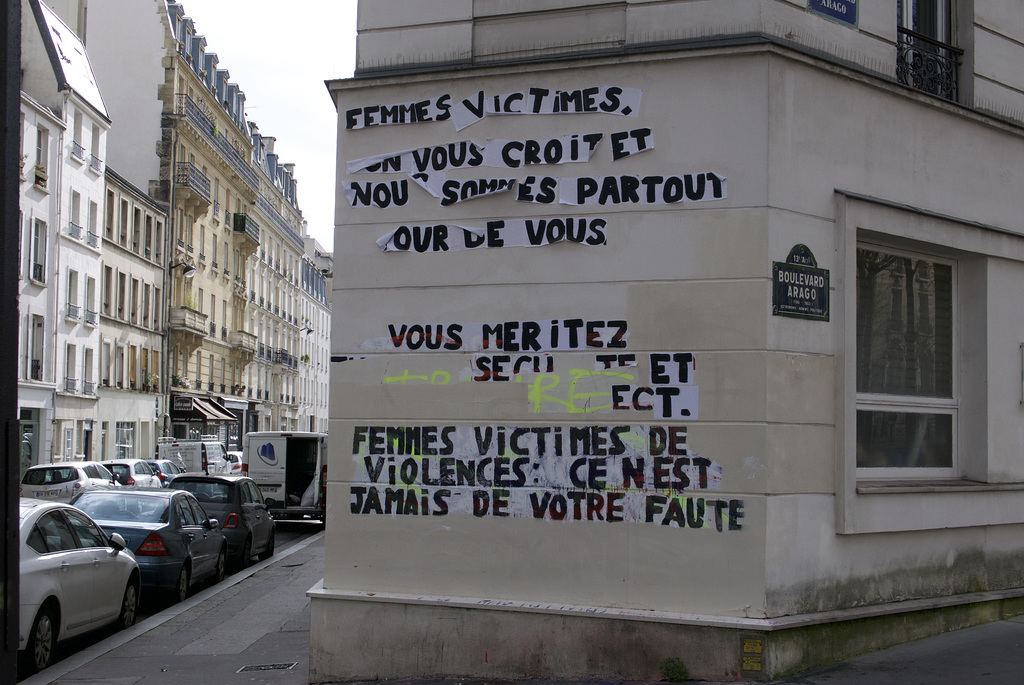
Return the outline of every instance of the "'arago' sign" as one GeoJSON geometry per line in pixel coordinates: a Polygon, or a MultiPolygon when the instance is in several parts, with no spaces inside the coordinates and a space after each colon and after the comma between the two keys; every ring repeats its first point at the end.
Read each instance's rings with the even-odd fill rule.
{"type": "Polygon", "coordinates": [[[826,17],[834,21],[845,25],[851,28],[858,28],[858,15],[857,0],[808,0],[807,6],[809,11],[826,17]]]}
{"type": "Polygon", "coordinates": [[[773,262],[773,315],[829,321],[829,270],[817,268],[815,257],[805,245],[799,244],[792,249],[786,262],[773,262]]]}

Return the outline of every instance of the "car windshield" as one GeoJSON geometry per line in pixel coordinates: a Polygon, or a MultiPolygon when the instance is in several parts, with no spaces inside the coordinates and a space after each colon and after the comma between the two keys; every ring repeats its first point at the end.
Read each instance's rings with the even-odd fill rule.
{"type": "Polygon", "coordinates": [[[64,483],[76,480],[78,476],[76,469],[69,467],[53,467],[49,468],[28,470],[25,474],[23,480],[23,484],[30,485],[46,485],[64,483]]]}
{"type": "Polygon", "coordinates": [[[221,482],[190,481],[180,482],[180,479],[176,479],[171,487],[191,492],[200,503],[228,503],[230,500],[230,484],[221,482]]]}
{"type": "Polygon", "coordinates": [[[74,505],[95,519],[113,521],[160,523],[166,523],[168,519],[168,507],[167,500],[162,498],[120,493],[108,495],[105,493],[101,495],[84,494],[74,505]]]}

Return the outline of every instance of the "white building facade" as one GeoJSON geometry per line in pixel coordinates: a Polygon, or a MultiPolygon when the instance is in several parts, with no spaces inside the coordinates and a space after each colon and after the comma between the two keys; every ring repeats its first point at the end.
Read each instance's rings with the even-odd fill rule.
{"type": "Polygon", "coordinates": [[[422,677],[662,679],[664,665],[681,658],[695,679],[765,680],[905,639],[1014,613],[1024,592],[1023,319],[1024,243],[1016,168],[1024,150],[1020,64],[1024,24],[1012,2],[691,1],[488,3],[468,2],[361,2],[356,78],[329,83],[339,114],[337,268],[331,302],[347,316],[333,326],[328,526],[324,581],[312,594],[311,675],[317,681],[422,677]]]}
{"type": "Polygon", "coordinates": [[[22,98],[21,226],[20,290],[19,295],[20,324],[18,374],[18,399],[20,428],[22,436],[22,468],[49,460],[51,425],[56,388],[54,350],[56,311],[56,289],[50,287],[54,260],[58,193],[50,184],[50,173],[55,174],[60,161],[58,154],[64,131],[64,122],[47,107],[23,91],[22,98]]]}
{"type": "Polygon", "coordinates": [[[100,356],[99,401],[103,410],[99,422],[100,439],[99,449],[103,459],[126,458],[149,458],[156,453],[157,438],[162,434],[162,388],[166,314],[164,257],[168,206],[156,201],[108,167],[103,236],[102,268],[99,286],[100,356]]]}
{"type": "MultiPolygon", "coordinates": [[[[53,235],[52,258],[33,261],[33,270],[42,266],[45,285],[54,302],[53,337],[42,342],[51,349],[53,394],[50,401],[52,440],[49,453],[42,461],[90,458],[96,451],[97,381],[99,367],[98,292],[97,274],[100,270],[99,226],[104,196],[104,162],[107,132],[110,122],[82,41],[47,5],[30,1],[23,3],[23,80],[25,91],[42,100],[63,123],[45,145],[53,145],[53,166],[42,180],[38,164],[32,175],[35,188],[53,194],[49,229],[53,235]]],[[[28,378],[32,378],[40,315],[31,312],[26,323],[26,349],[30,351],[28,378]]],[[[36,245],[41,235],[42,224],[33,219],[28,245],[36,245]]],[[[36,125],[37,156],[42,158],[43,127],[36,125]]],[[[30,309],[39,302],[37,293],[29,296],[30,309]]],[[[33,211],[40,208],[38,201],[29,204],[33,211]]],[[[42,254],[33,247],[30,256],[42,254]]]]}

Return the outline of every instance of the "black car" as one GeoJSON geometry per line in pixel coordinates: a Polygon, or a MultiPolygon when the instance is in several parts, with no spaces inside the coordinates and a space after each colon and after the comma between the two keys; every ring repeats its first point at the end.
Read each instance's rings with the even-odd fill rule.
{"type": "Polygon", "coordinates": [[[250,477],[238,475],[185,473],[174,478],[168,487],[191,492],[206,511],[221,522],[221,532],[228,541],[228,553],[237,568],[243,568],[248,566],[254,553],[261,560],[272,557],[275,547],[275,526],[259,488],[250,477]]]}

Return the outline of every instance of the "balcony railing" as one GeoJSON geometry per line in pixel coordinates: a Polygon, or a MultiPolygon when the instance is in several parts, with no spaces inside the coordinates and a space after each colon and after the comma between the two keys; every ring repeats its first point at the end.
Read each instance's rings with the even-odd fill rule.
{"type": "Polygon", "coordinates": [[[898,29],[896,76],[899,82],[917,89],[956,102],[958,97],[958,69],[963,50],[911,30],[900,27],[898,29]]]}
{"type": "Polygon", "coordinates": [[[72,155],[78,159],[83,161],[87,158],[84,146],[76,141],[72,141],[72,155]]]}
{"type": "Polygon", "coordinates": [[[30,365],[30,379],[38,381],[42,381],[42,360],[38,359],[32,359],[30,365]]]}
{"type": "Polygon", "coordinates": [[[65,377],[65,391],[68,392],[73,393],[77,392],[77,378],[69,378],[65,377]]]}
{"type": "Polygon", "coordinates": [[[100,243],[100,236],[92,231],[88,231],[86,238],[86,242],[90,247],[98,248],[100,243]]]}
{"type": "Polygon", "coordinates": [[[95,155],[90,155],[90,163],[89,161],[90,168],[98,173],[102,172],[103,162],[95,155]]]}
{"type": "Polygon", "coordinates": [[[69,222],[68,227],[68,235],[75,239],[81,239],[83,234],[83,227],[75,222],[69,222]]]}
{"type": "Polygon", "coordinates": [[[84,385],[83,390],[84,394],[89,395],[96,395],[96,383],[92,381],[84,381],[84,385]]]}
{"type": "Polygon", "coordinates": [[[67,306],[67,312],[66,314],[67,318],[77,320],[81,318],[80,308],[78,305],[70,304],[70,302],[67,306]]]}
{"type": "Polygon", "coordinates": [[[257,206],[269,217],[271,221],[276,227],[280,231],[301,249],[304,245],[304,241],[298,230],[290,224],[281,214],[271,202],[271,201],[262,195],[257,198],[257,206]]]}
{"type": "Polygon", "coordinates": [[[87,308],[85,310],[85,323],[91,325],[95,326],[98,321],[98,313],[87,308]]]}
{"type": "Polygon", "coordinates": [[[32,268],[32,279],[39,282],[45,283],[44,269],[42,264],[37,263],[33,263],[32,268]]]}
{"type": "Polygon", "coordinates": [[[184,115],[197,129],[203,133],[245,182],[254,190],[259,187],[258,177],[249,163],[239,151],[235,149],[224,134],[218,131],[214,122],[209,119],[196,102],[186,94],[182,93],[177,95],[176,113],[184,115]]]}
{"type": "Polygon", "coordinates": [[[211,186],[209,178],[197,167],[192,162],[179,162],[176,164],[175,177],[175,184],[180,187],[189,188],[207,203],[211,203],[211,186]]]}
{"type": "Polygon", "coordinates": [[[234,213],[233,229],[236,234],[243,234],[247,236],[258,245],[260,237],[259,234],[259,224],[247,214],[234,213]]]}

